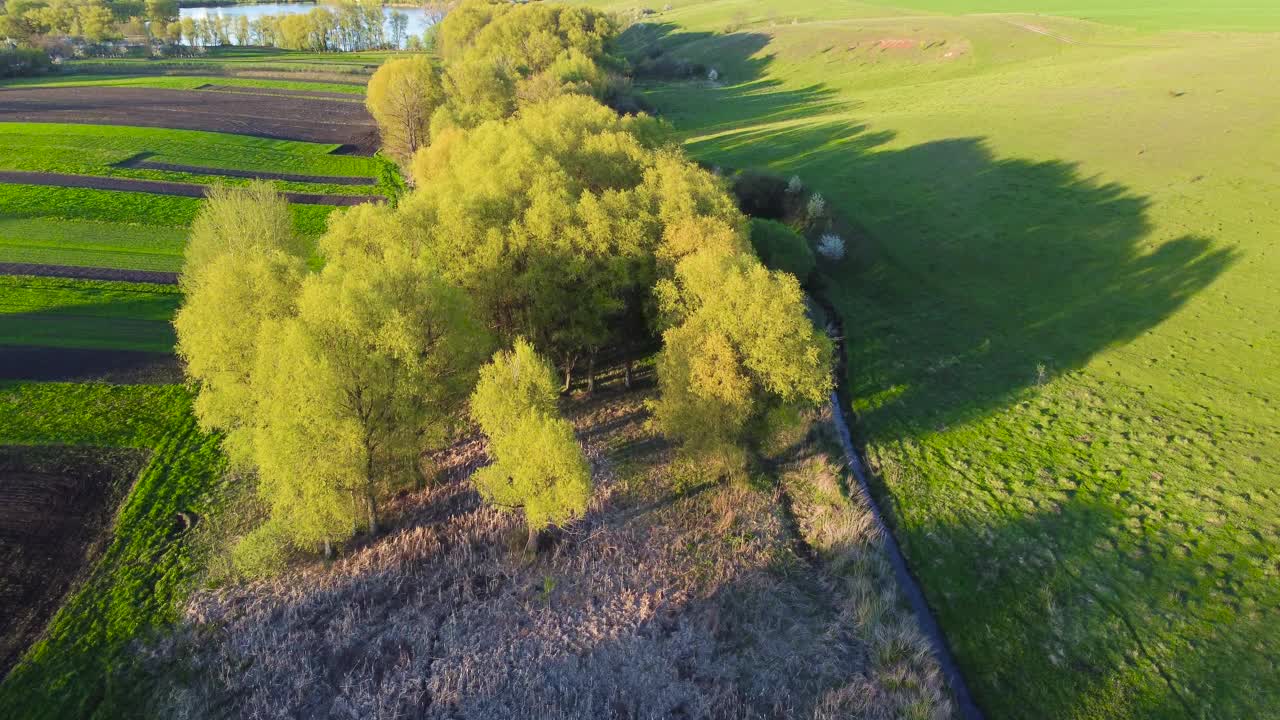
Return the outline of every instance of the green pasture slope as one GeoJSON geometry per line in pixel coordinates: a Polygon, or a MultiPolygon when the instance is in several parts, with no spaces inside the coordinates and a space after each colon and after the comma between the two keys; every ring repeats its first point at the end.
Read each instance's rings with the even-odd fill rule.
{"type": "Polygon", "coordinates": [[[176,338],[171,323],[182,298],[176,286],[135,283],[6,276],[0,275],[0,346],[25,346],[172,352],[176,338]]]}
{"type": "MultiPolygon", "coordinates": [[[[849,347],[847,382],[882,499],[980,704],[992,718],[1274,718],[1280,705],[1280,332],[1280,202],[1280,85],[1274,78],[1280,47],[1275,3],[1254,0],[1218,4],[1188,0],[902,0],[899,7],[862,3],[673,0],[673,9],[650,14],[623,39],[633,51],[655,41],[672,53],[717,68],[719,81],[649,81],[646,98],[679,128],[696,157],[728,167],[765,167],[801,177],[849,220],[850,257],[823,270],[824,292],[842,314],[849,347]]],[[[608,7],[624,11],[664,5],[618,2],[608,7]]]]}

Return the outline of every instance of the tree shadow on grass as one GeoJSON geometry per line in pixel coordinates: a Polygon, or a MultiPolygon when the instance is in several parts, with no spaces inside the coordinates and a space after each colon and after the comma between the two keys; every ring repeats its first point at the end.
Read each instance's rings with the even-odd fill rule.
{"type": "MultiPolygon", "coordinates": [[[[798,174],[840,215],[851,254],[824,272],[823,292],[844,317],[850,394],[862,415],[861,432],[876,445],[897,445],[984,419],[1027,401],[1037,385],[1081,369],[1102,351],[1129,343],[1164,322],[1238,260],[1238,254],[1201,235],[1162,236],[1153,229],[1150,199],[1121,184],[1088,174],[1071,160],[1000,157],[982,137],[956,137],[910,145],[856,115],[857,105],[820,86],[796,92],[765,76],[767,45],[754,51],[751,73],[725,88],[665,86],[649,97],[682,131],[695,130],[687,148],[700,160],[731,168],[768,168],[784,175],[798,174]]],[[[1000,460],[1017,468],[973,467],[988,478],[932,491],[957,493],[927,506],[898,508],[899,534],[981,703],[994,716],[1256,716],[1275,704],[1276,683],[1247,680],[1277,677],[1274,612],[1259,610],[1276,597],[1259,578],[1276,571],[1264,537],[1254,546],[1227,541],[1161,498],[1180,490],[1135,461],[1097,478],[1071,475],[1080,465],[1054,470],[1051,452],[1030,435],[1011,438],[1000,460]],[[963,519],[970,502],[996,513],[963,519]]],[[[900,479],[893,489],[922,495],[922,478],[900,479]]]]}
{"type": "Polygon", "coordinates": [[[1277,611],[1263,596],[1254,610],[1212,606],[1228,586],[1243,582],[1251,570],[1273,564],[1277,547],[1256,546],[1231,567],[1220,567],[1215,549],[1201,545],[1197,532],[1179,531],[1165,524],[1135,526],[1130,515],[1112,504],[1098,488],[1082,487],[1079,495],[1060,505],[1044,505],[1032,514],[1007,513],[977,531],[969,524],[935,523],[919,532],[929,538],[932,560],[969,563],[970,573],[951,575],[940,593],[947,598],[937,611],[943,625],[967,629],[948,638],[978,695],[977,699],[993,716],[1017,717],[1033,709],[1058,708],[1079,717],[1240,718],[1266,717],[1280,699],[1277,671],[1280,660],[1277,611]],[[1231,632],[1223,632],[1218,623],[1231,625],[1231,632]],[[1029,677],[1053,682],[1026,682],[1029,677]]]}
{"type": "Polygon", "coordinates": [[[1130,341],[1159,324],[1236,261],[1236,254],[1207,238],[1187,235],[1155,244],[1150,239],[1149,201],[1123,186],[1080,175],[1075,163],[996,158],[982,138],[955,138],[903,148],[888,147],[893,135],[848,120],[745,131],[692,142],[693,153],[736,167],[765,166],[820,181],[838,212],[874,228],[892,228],[893,234],[855,229],[851,258],[827,271],[827,293],[846,317],[852,395],[860,401],[866,429],[876,437],[896,437],[907,431],[938,430],[1001,410],[1031,386],[1084,366],[1097,352],[1130,341]]]}

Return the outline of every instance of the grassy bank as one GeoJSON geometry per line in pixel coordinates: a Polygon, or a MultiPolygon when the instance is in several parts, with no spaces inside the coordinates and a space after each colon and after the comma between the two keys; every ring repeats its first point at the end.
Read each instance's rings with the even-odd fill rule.
{"type": "MultiPolygon", "coordinates": [[[[1050,16],[961,14],[971,10],[1055,10],[1035,3],[906,3],[906,9],[801,2],[772,8],[741,2],[686,2],[650,18],[627,39],[717,69],[717,80],[649,81],[646,97],[686,135],[688,149],[709,163],[797,174],[853,223],[850,258],[822,269],[829,297],[842,313],[849,340],[848,379],[865,444],[899,535],[978,698],[991,717],[1261,717],[1280,702],[1274,651],[1279,646],[1280,496],[1271,482],[1280,470],[1280,385],[1274,375],[1279,265],[1266,229],[1280,223],[1280,209],[1266,198],[1280,176],[1274,142],[1280,94],[1266,78],[1280,38],[1269,34],[1162,33],[1151,28],[1270,28],[1266,13],[1151,4],[1125,28],[1050,16]]],[[[1080,3],[1080,18],[1107,10],[1101,3],[1080,3]]]]}

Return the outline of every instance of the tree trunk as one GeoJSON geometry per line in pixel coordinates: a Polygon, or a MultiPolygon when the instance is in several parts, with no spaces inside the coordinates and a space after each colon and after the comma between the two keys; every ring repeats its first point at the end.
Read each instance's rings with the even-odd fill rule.
{"type": "Polygon", "coordinates": [[[568,393],[570,389],[572,381],[572,375],[576,362],[577,358],[576,354],[570,354],[566,356],[564,372],[565,374],[565,378],[564,385],[561,390],[562,394],[568,393]]]}
{"type": "Polygon", "coordinates": [[[526,546],[526,552],[530,554],[536,554],[538,547],[538,539],[541,533],[541,531],[530,525],[528,528],[528,536],[526,546]]]}
{"type": "Polygon", "coordinates": [[[632,390],[632,360],[629,358],[624,361],[624,386],[626,390],[632,390]]]}
{"type": "Polygon", "coordinates": [[[376,534],[378,531],[378,517],[376,499],[371,491],[366,494],[366,505],[367,509],[369,530],[370,534],[376,534]]]}
{"type": "Polygon", "coordinates": [[[333,551],[331,542],[327,537],[323,543],[323,548],[324,558],[327,560],[332,559],[333,555],[333,551]]]}
{"type": "Polygon", "coordinates": [[[589,354],[588,358],[587,381],[587,393],[590,394],[594,393],[595,387],[596,349],[592,349],[589,354]]]}

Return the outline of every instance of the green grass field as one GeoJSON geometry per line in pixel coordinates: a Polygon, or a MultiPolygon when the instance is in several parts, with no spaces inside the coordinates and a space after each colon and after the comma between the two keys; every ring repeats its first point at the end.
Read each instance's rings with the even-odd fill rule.
{"type": "Polygon", "coordinates": [[[175,517],[180,510],[203,518],[215,514],[220,502],[224,462],[215,437],[200,432],[190,412],[190,394],[180,386],[115,386],[103,384],[0,383],[0,445],[62,445],[137,448],[150,451],[150,459],[121,505],[111,540],[98,564],[50,622],[45,634],[0,685],[0,718],[137,717],[148,686],[147,674],[127,645],[173,617],[200,559],[186,536],[174,537],[175,517]]]}
{"type": "MultiPolygon", "coordinates": [[[[248,184],[249,179],[175,171],[122,167],[117,165],[145,153],[146,161],[208,168],[309,175],[378,178],[380,161],[374,158],[328,154],[337,146],[209,132],[121,126],[42,123],[0,123],[0,169],[137,178],[201,184],[248,184]]],[[[366,195],[379,192],[376,186],[271,180],[279,190],[309,193],[366,195]]]]}
{"type": "Polygon", "coordinates": [[[11,345],[172,352],[175,339],[171,322],[182,297],[176,287],[150,284],[26,277],[0,276],[0,346],[11,345]]]}
{"type": "Polygon", "coordinates": [[[717,68],[720,81],[660,82],[645,88],[648,99],[682,132],[692,153],[711,163],[797,174],[852,223],[849,259],[823,270],[826,293],[842,314],[849,345],[847,379],[866,451],[880,478],[879,493],[980,704],[992,718],[1270,717],[1280,705],[1280,452],[1280,280],[1280,257],[1271,246],[1280,211],[1273,197],[1280,178],[1280,87],[1270,78],[1280,44],[1275,4],[1256,0],[1237,3],[972,0],[772,4],[684,0],[628,34],[632,48],[656,39],[673,53],[717,68]],[[1018,10],[1022,15],[967,15],[1018,10]],[[1257,30],[1246,34],[1192,31],[1257,30]]]}
{"type": "MultiPolygon", "coordinates": [[[[200,199],[131,192],[0,184],[0,262],[44,263],[143,270],[179,270],[181,262],[181,244],[185,239],[185,228],[190,225],[202,203],[200,199]]],[[[323,233],[332,205],[290,205],[295,228],[302,235],[314,238],[323,233]]]]}
{"type": "Polygon", "coordinates": [[[177,272],[181,267],[185,232],[177,228],[93,221],[0,218],[0,262],[15,262],[72,266],[177,272]]]}

